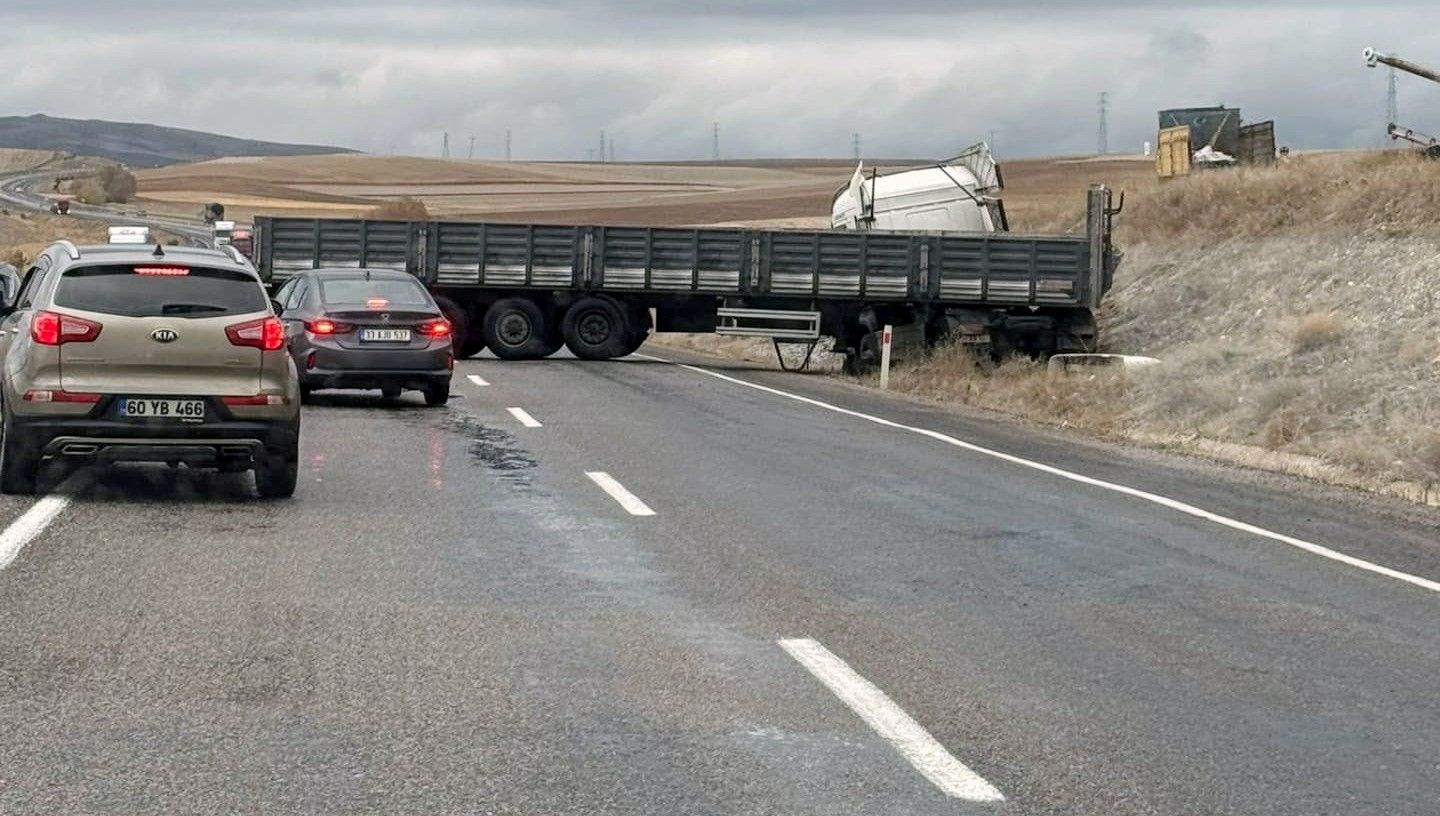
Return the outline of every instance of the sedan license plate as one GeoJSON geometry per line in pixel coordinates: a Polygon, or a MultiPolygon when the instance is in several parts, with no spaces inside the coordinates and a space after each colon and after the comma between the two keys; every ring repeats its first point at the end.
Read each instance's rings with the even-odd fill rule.
{"type": "Polygon", "coordinates": [[[364,342],[409,342],[411,338],[411,331],[407,329],[360,329],[360,340],[364,342]]]}
{"type": "Polygon", "coordinates": [[[152,418],[193,420],[203,420],[206,413],[206,404],[204,400],[191,399],[122,398],[119,407],[120,416],[127,418],[152,418]]]}

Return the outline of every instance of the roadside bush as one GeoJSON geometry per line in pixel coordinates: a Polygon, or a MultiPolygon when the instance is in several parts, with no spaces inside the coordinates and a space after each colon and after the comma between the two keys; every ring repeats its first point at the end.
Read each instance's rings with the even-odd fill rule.
{"type": "Polygon", "coordinates": [[[106,166],[99,172],[97,179],[109,202],[120,203],[128,203],[134,196],[137,189],[137,183],[134,175],[119,167],[111,166],[106,166]]]}
{"type": "Polygon", "coordinates": [[[1312,313],[1301,319],[1297,325],[1292,339],[1294,352],[1301,353],[1325,346],[1339,339],[1344,335],[1345,325],[1343,318],[1332,313],[1312,313]]]}
{"type": "Polygon", "coordinates": [[[366,217],[373,219],[390,220],[428,220],[430,216],[428,209],[423,201],[406,196],[393,200],[384,202],[369,211],[366,217]]]}
{"type": "Polygon", "coordinates": [[[16,270],[23,271],[29,266],[30,260],[24,252],[16,248],[3,258],[3,262],[13,266],[16,270]]]}
{"type": "Polygon", "coordinates": [[[95,178],[90,178],[79,183],[74,189],[74,195],[81,202],[90,205],[102,205],[110,202],[102,184],[95,178]]]}

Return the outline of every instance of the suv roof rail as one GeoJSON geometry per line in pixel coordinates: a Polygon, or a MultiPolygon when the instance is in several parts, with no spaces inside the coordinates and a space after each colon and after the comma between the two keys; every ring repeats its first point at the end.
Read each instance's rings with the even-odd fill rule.
{"type": "Polygon", "coordinates": [[[227,244],[225,247],[238,265],[244,265],[249,262],[242,253],[240,253],[238,249],[232,245],[227,244]]]}
{"type": "Polygon", "coordinates": [[[71,240],[62,239],[54,242],[66,251],[71,260],[79,260],[81,256],[80,250],[71,240]]]}

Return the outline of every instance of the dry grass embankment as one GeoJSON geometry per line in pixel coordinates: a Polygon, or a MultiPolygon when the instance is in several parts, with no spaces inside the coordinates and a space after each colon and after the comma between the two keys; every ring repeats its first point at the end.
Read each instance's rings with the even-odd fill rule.
{"type": "Polygon", "coordinates": [[[1108,436],[1181,449],[1258,467],[1285,471],[1423,500],[1440,501],[1440,315],[1436,283],[1440,268],[1440,164],[1403,153],[1308,156],[1274,168],[1210,173],[1137,197],[1121,222],[1119,240],[1128,253],[1102,318],[1105,349],[1160,357],[1164,365],[1125,377],[1047,377],[1041,367],[1015,362],[988,374],[955,352],[943,351],[897,372],[895,387],[920,396],[992,409],[1108,436]]]}
{"type": "Polygon", "coordinates": [[[107,242],[108,238],[105,226],[99,222],[40,214],[18,213],[12,211],[8,214],[0,213],[0,262],[11,263],[19,267],[55,240],[68,239],[80,244],[107,242]]]}

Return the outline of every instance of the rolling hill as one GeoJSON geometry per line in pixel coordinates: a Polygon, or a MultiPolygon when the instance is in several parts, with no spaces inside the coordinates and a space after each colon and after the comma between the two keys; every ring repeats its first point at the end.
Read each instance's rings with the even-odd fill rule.
{"type": "Polygon", "coordinates": [[[349,149],[329,146],[289,144],[253,140],[148,124],[69,119],[36,114],[28,116],[0,117],[0,148],[14,148],[57,151],[79,155],[104,157],[137,167],[157,167],[180,163],[235,156],[280,156],[313,155],[356,152],[349,149]]]}

